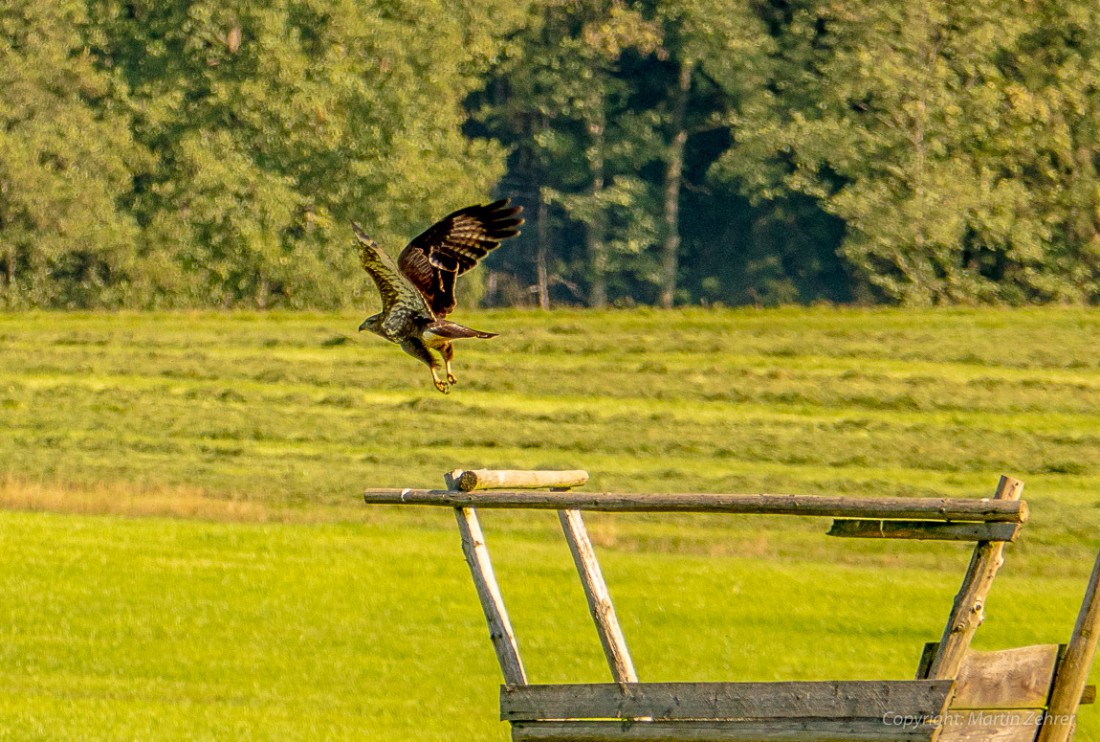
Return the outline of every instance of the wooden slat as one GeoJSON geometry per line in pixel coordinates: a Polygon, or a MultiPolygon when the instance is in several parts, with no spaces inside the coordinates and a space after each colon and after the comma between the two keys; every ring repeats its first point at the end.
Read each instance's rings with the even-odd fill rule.
{"type": "Polygon", "coordinates": [[[449,488],[464,491],[499,489],[558,488],[568,488],[581,486],[588,482],[589,476],[588,472],[583,470],[500,470],[477,469],[473,470],[454,470],[445,476],[449,488]]]}
{"type": "Polygon", "coordinates": [[[881,720],[860,719],[850,720],[815,719],[811,720],[640,722],[581,721],[519,722],[512,725],[512,742],[799,742],[931,742],[937,729],[928,725],[889,724],[881,720]]]}
{"type": "Polygon", "coordinates": [[[987,652],[968,649],[956,680],[956,691],[950,709],[982,709],[987,710],[1010,709],[1044,709],[1047,705],[1060,648],[1056,643],[987,652]]]}
{"type": "Polygon", "coordinates": [[[1020,529],[1020,524],[1012,523],[987,522],[965,523],[953,522],[947,523],[922,521],[868,520],[836,519],[826,535],[849,538],[893,539],[964,541],[1014,541],[1020,529]]]}
{"type": "Polygon", "coordinates": [[[1072,738],[1074,722],[1078,706],[1086,688],[1087,681],[1100,639],[1100,554],[1098,554],[1065,656],[1058,669],[1051,696],[1048,714],[1039,737],[1039,742],[1064,742],[1072,738]]]}
{"type": "Polygon", "coordinates": [[[797,718],[861,718],[881,720],[888,715],[937,717],[944,712],[953,686],[953,681],[815,681],[805,682],[581,684],[505,686],[501,689],[501,720],[518,721],[560,719],[625,719],[648,717],[657,720],[688,719],[797,718]]]}
{"type": "Polygon", "coordinates": [[[971,710],[973,711],[952,711],[945,717],[942,731],[935,742],[1034,742],[1042,716],[1041,710],[1009,710],[987,711],[971,710]]]}
{"type": "MultiPolygon", "coordinates": [[[[996,574],[1003,561],[1004,541],[981,541],[976,546],[961,587],[956,597],[935,658],[928,677],[939,679],[954,678],[958,672],[974,634],[984,619],[984,609],[987,595],[996,574]]],[[[1023,483],[1010,477],[1001,476],[994,498],[995,502],[1019,502],[1023,488],[1023,483]]]]}
{"type": "Polygon", "coordinates": [[[1023,523],[1028,519],[1027,503],[1016,500],[912,498],[851,498],[805,495],[765,494],[729,494],[689,493],[669,494],[514,491],[463,492],[451,490],[403,490],[381,489],[365,491],[363,500],[368,504],[397,504],[454,507],[519,508],[564,510],[571,509],[616,512],[697,512],[863,518],[1023,523]]]}
{"type": "Polygon", "coordinates": [[[593,547],[587,533],[580,511],[576,510],[559,511],[559,519],[582,583],[590,611],[614,680],[619,683],[636,683],[638,679],[593,547]]]}
{"type": "Polygon", "coordinates": [[[474,584],[489,628],[490,638],[497,655],[506,684],[519,686],[527,682],[518,647],[493,570],[476,511],[471,508],[461,508],[454,511],[460,532],[463,552],[470,569],[474,584]]]}
{"type": "MultiPolygon", "coordinates": [[[[926,679],[939,645],[938,642],[929,642],[924,645],[916,674],[916,679],[926,679]]],[[[1080,703],[1082,705],[1094,704],[1096,701],[1097,690],[1095,685],[1087,685],[1084,689],[1081,696],[1080,703]]],[[[1066,650],[1067,645],[1058,645],[1059,649],[1059,661],[1066,650]]],[[[1041,705],[1047,705],[1045,702],[1041,705]]]]}

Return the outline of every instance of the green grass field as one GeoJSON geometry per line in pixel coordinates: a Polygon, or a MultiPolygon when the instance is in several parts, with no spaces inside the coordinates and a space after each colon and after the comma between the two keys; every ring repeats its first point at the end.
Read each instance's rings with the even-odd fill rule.
{"type": "MultiPolygon", "coordinates": [[[[357,337],[358,314],[25,314],[0,316],[0,725],[0,739],[261,739],[504,740],[508,729],[495,719],[499,676],[449,512],[364,507],[358,493],[368,486],[438,486],[451,467],[587,468],[595,490],[990,496],[1001,472],[1024,479],[1033,517],[994,586],[979,649],[1067,639],[1100,537],[1100,312],[1070,309],[913,311],[814,309],[756,311],[483,312],[455,318],[503,335],[460,347],[456,367],[461,383],[448,398],[433,390],[425,367],[374,337],[357,337]]],[[[824,520],[639,515],[591,517],[590,526],[642,680],[910,677],[924,641],[937,639],[969,556],[966,545],[851,542],[826,539],[824,520]]],[[[484,513],[487,536],[533,682],[607,680],[599,647],[552,513],[484,513]]],[[[1100,711],[1085,707],[1079,740],[1100,740],[1100,711]]]]}

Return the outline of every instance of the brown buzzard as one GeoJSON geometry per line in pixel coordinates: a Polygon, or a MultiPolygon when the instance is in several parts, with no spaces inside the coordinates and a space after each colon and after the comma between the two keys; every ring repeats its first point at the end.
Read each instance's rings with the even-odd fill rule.
{"type": "Polygon", "coordinates": [[[492,338],[497,334],[475,330],[444,319],[456,306],[454,290],[457,277],[469,270],[504,240],[517,235],[524,220],[519,217],[522,207],[509,205],[508,198],[488,204],[470,206],[449,214],[411,241],[400,254],[396,265],[356,223],[352,225],[359,247],[361,264],[377,285],[382,301],[382,311],[365,319],[358,331],[368,330],[400,346],[406,352],[429,366],[435,387],[445,394],[456,381],[451,365],[454,355],[452,340],[463,338],[492,338]],[[432,349],[439,352],[442,362],[433,354],[432,349]],[[439,375],[442,368],[445,378],[439,375]]]}

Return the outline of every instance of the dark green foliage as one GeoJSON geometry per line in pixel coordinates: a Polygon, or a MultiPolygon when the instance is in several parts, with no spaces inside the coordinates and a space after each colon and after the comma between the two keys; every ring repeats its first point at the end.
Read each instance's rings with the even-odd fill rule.
{"type": "MultiPolygon", "coordinates": [[[[0,306],[199,306],[332,307],[363,303],[371,295],[353,257],[347,221],[354,218],[393,251],[437,217],[499,191],[528,207],[524,237],[489,261],[486,298],[492,302],[558,304],[869,302],[936,303],[1094,303],[1100,299],[1100,12],[1090,0],[955,3],[933,0],[896,4],[865,1],[582,0],[508,2],[245,0],[63,0],[46,4],[11,0],[0,11],[0,306]]],[[[482,285],[467,279],[468,300],[482,297],[482,285]]]]}

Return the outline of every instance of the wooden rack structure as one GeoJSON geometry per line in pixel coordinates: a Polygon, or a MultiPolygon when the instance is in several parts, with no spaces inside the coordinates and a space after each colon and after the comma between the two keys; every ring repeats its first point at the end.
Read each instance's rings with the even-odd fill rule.
{"type": "Polygon", "coordinates": [[[1002,562],[1005,543],[1014,541],[1029,516],[1020,481],[1003,476],[992,499],[856,498],[787,495],[627,494],[576,492],[570,488],[587,483],[587,472],[457,470],[445,475],[446,490],[370,490],[363,495],[366,503],[454,507],[464,552],[485,616],[504,680],[501,690],[501,719],[511,722],[514,742],[642,740],[652,742],[763,742],[779,740],[806,742],[904,741],[909,742],[1065,742],[1073,738],[1079,704],[1095,702],[1095,687],[1086,683],[1100,637],[1100,559],[1098,555],[1074,630],[1067,645],[1048,644],[981,653],[969,647],[983,616],[986,595],[1002,562]],[[926,645],[914,681],[881,681],[640,683],[581,515],[583,511],[699,512],[833,517],[829,535],[844,537],[973,541],[977,544],[940,641],[926,645]],[[477,508],[556,509],[579,575],[614,682],[602,684],[529,684],[478,521],[477,508]]]}

